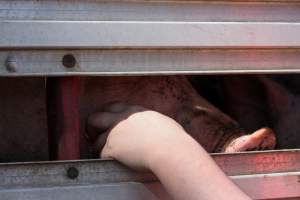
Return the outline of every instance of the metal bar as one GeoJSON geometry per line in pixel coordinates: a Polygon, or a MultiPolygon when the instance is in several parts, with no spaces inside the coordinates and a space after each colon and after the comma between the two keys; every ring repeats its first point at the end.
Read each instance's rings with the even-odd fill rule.
{"type": "Polygon", "coordinates": [[[59,76],[82,75],[128,75],[141,74],[145,75],[158,74],[195,74],[200,73],[204,74],[227,73],[275,73],[300,72],[300,49],[202,49],[196,49],[192,50],[186,49],[179,49],[175,50],[169,49],[164,50],[160,49],[150,50],[141,49],[139,50],[64,50],[58,50],[40,51],[36,50],[18,51],[0,51],[0,76],[59,76]],[[65,56],[70,57],[74,65],[70,67],[64,65],[63,60],[65,56]],[[8,64],[13,64],[14,71],[9,70],[8,64]],[[13,57],[14,62],[9,62],[7,60],[13,57]]]}
{"type": "MultiPolygon", "coordinates": [[[[106,160],[83,160],[79,161],[68,161],[44,162],[26,163],[4,164],[0,164],[0,197],[4,197],[9,193],[12,195],[18,195],[17,192],[29,192],[33,190],[53,190],[53,187],[58,187],[64,189],[76,189],[76,187],[84,186],[88,188],[97,186],[117,183],[140,182],[147,184],[151,184],[158,180],[150,173],[137,173],[114,161],[106,160]]],[[[300,150],[294,150],[292,151],[249,152],[238,154],[213,154],[212,156],[223,170],[248,194],[255,199],[300,197],[300,185],[299,181],[300,171],[300,150]]]]}
{"type": "MultiPolygon", "coordinates": [[[[169,200],[166,193],[163,189],[161,185],[157,183],[147,183],[123,182],[125,183],[101,184],[79,185],[52,187],[22,188],[9,189],[9,188],[0,189],[0,197],[4,200],[9,200],[13,199],[16,200],[20,199],[25,200],[47,200],[51,199],[62,200],[79,200],[84,199],[95,200],[102,199],[125,200],[135,200],[142,199],[149,200],[160,199],[169,200]],[[149,191],[146,187],[152,186],[154,184],[156,190],[149,191]],[[162,190],[159,193],[158,190],[162,190]]],[[[253,199],[299,199],[300,191],[299,177],[300,173],[296,173],[272,174],[232,177],[233,181],[253,199]]]]}
{"type": "MultiPolygon", "coordinates": [[[[154,183],[150,183],[122,182],[124,183],[102,184],[76,185],[54,187],[20,188],[6,188],[0,189],[0,197],[4,200],[16,199],[29,200],[47,200],[51,199],[62,200],[78,200],[87,198],[91,200],[105,199],[124,200],[134,200],[143,199],[147,200],[162,199],[166,200],[172,198],[166,198],[167,195],[160,184],[156,183],[155,190],[150,191],[146,188],[154,183]],[[159,193],[158,190],[162,190],[159,193]]],[[[295,173],[271,174],[231,177],[238,186],[253,199],[288,199],[292,198],[298,199],[300,195],[299,172],[295,173]]]]}
{"type": "MultiPolygon", "coordinates": [[[[157,179],[150,173],[136,173],[120,164],[114,161],[108,160],[81,160],[79,161],[61,161],[45,162],[23,163],[0,164],[0,188],[21,187],[56,186],[54,185],[91,184],[99,184],[121,182],[136,181],[145,182],[154,181],[157,179]],[[69,170],[76,169],[78,177],[70,177],[69,170]]],[[[258,152],[252,152],[233,154],[214,154],[212,155],[216,162],[227,175],[236,176],[258,174],[283,173],[300,172],[300,150],[295,150],[293,151],[280,151],[258,152]]]]}
{"type": "Polygon", "coordinates": [[[300,172],[295,172],[293,173],[266,174],[256,175],[249,175],[243,176],[231,177],[236,184],[247,194],[253,199],[277,199],[282,198],[286,199],[291,198],[300,197],[300,185],[299,180],[300,172]]]}
{"type": "Polygon", "coordinates": [[[234,176],[240,175],[263,174],[271,173],[294,172],[300,172],[300,150],[282,150],[278,151],[273,151],[251,152],[245,152],[233,154],[211,154],[216,162],[222,169],[227,175],[234,176]]]}
{"type": "Polygon", "coordinates": [[[213,22],[222,21],[230,21],[247,22],[251,21],[264,22],[300,22],[300,0],[287,1],[285,0],[253,1],[248,0],[240,1],[178,1],[167,0],[161,1],[123,1],[75,0],[45,0],[41,1],[31,0],[21,0],[17,1],[7,0],[0,0],[0,20],[55,20],[88,21],[198,21],[209,21],[213,22]]]}
{"type": "Polygon", "coordinates": [[[241,1],[174,1],[170,0],[140,1],[63,0],[27,1],[23,0],[19,1],[2,0],[0,4],[0,62],[0,76],[54,76],[87,75],[184,74],[249,73],[274,73],[299,72],[299,56],[300,40],[298,36],[300,32],[300,0],[288,1],[267,0],[251,1],[247,0],[241,1]],[[62,62],[63,55],[74,54],[76,65],[70,68],[64,66],[62,62]],[[43,51],[32,51],[25,48],[37,48],[43,51]],[[242,48],[243,50],[232,51],[228,48],[242,48]],[[269,52],[260,48],[273,48],[269,52]],[[226,48],[222,49],[207,50],[206,48],[226,48]],[[58,50],[64,48],[70,51],[58,50]],[[141,49],[142,48],[151,48],[151,50],[141,49]],[[86,49],[81,51],[76,49],[86,49]]]}
{"type": "Polygon", "coordinates": [[[300,23],[268,23],[250,22],[246,23],[238,22],[123,22],[119,21],[109,22],[57,21],[0,21],[0,48],[4,49],[13,48],[29,48],[46,49],[50,48],[61,49],[77,49],[110,48],[258,48],[285,48],[289,47],[296,48],[300,47],[300,23]]]}
{"type": "Polygon", "coordinates": [[[80,142],[79,119],[79,105],[78,101],[79,95],[79,77],[70,77],[68,78],[62,78],[59,80],[61,89],[62,101],[62,112],[63,116],[62,117],[64,125],[63,133],[62,131],[60,141],[58,148],[59,148],[58,153],[58,159],[63,160],[80,159],[80,142]]]}
{"type": "Polygon", "coordinates": [[[126,182],[149,182],[158,180],[150,173],[137,173],[114,161],[108,160],[80,160],[78,161],[64,161],[42,162],[28,163],[4,164],[0,164],[0,188],[13,188],[44,187],[79,185],[98,184],[102,184],[126,182]]]}
{"type": "Polygon", "coordinates": [[[52,78],[47,80],[47,91],[48,117],[49,129],[50,149],[51,159],[68,160],[80,159],[80,142],[79,119],[79,99],[79,77],[65,77],[63,78],[52,78]]]}
{"type": "Polygon", "coordinates": [[[64,187],[38,188],[23,189],[19,189],[11,190],[13,189],[0,190],[0,196],[2,200],[54,200],[80,200],[84,199],[93,200],[141,200],[158,200],[158,198],[141,183],[133,183],[126,183],[103,185],[96,185],[64,187]]]}

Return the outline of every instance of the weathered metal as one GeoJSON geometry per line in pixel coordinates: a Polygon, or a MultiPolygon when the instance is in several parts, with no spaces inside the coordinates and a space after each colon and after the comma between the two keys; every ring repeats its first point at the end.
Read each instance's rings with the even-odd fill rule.
{"type": "Polygon", "coordinates": [[[63,20],[78,21],[182,21],[206,21],[217,22],[226,21],[247,22],[251,21],[264,22],[299,22],[300,18],[300,1],[298,0],[205,0],[122,0],[117,1],[93,0],[45,0],[41,1],[33,0],[21,0],[17,1],[5,0],[1,0],[0,5],[0,20],[55,20],[59,21],[63,20]]]}
{"type": "MultiPolygon", "coordinates": [[[[70,161],[40,162],[30,163],[0,164],[0,196],[2,200],[5,197],[18,197],[18,195],[23,193],[28,195],[28,199],[33,199],[33,194],[39,195],[48,193],[44,198],[49,198],[49,191],[58,192],[60,195],[64,190],[67,194],[71,190],[86,194],[91,199],[95,198],[95,195],[100,195],[100,193],[90,192],[89,188],[100,187],[99,191],[107,191],[102,189],[107,186],[106,190],[111,190],[114,184],[123,184],[127,186],[132,182],[139,182],[145,184],[155,195],[158,190],[160,195],[165,195],[160,185],[153,185],[157,180],[155,176],[150,173],[137,173],[114,161],[108,160],[81,160],[79,161],[70,161]],[[76,176],[69,177],[70,169],[75,170],[76,176]],[[59,186],[60,190],[56,190],[59,186]]],[[[233,180],[237,184],[248,194],[255,199],[293,198],[300,197],[300,185],[299,181],[300,171],[300,153],[298,149],[294,151],[283,151],[253,152],[238,154],[212,154],[213,157],[219,165],[233,180]]],[[[137,196],[132,191],[126,195],[133,198],[137,196]]],[[[119,197],[114,193],[105,193],[110,197],[119,197]]],[[[58,199],[69,199],[68,194],[66,198],[62,197],[58,199]]],[[[116,199],[121,199],[124,197],[120,197],[116,199]]],[[[140,191],[144,191],[145,188],[140,191]]]]}
{"type": "Polygon", "coordinates": [[[245,152],[230,154],[212,154],[214,159],[217,163],[227,175],[234,175],[257,174],[275,173],[290,172],[296,172],[300,171],[300,150],[282,150],[278,151],[272,151],[250,152],[245,152]]]}
{"type": "Polygon", "coordinates": [[[30,48],[37,49],[80,49],[119,48],[300,48],[300,23],[264,22],[170,22],[153,22],[149,21],[145,22],[128,21],[124,22],[120,21],[91,21],[87,22],[77,21],[27,21],[0,21],[0,48],[5,49],[26,49],[30,48]]]}
{"type": "Polygon", "coordinates": [[[149,182],[158,180],[150,173],[137,173],[116,162],[108,160],[81,160],[77,161],[62,161],[42,162],[26,163],[4,164],[0,164],[0,188],[14,188],[43,187],[66,186],[72,185],[103,184],[123,182],[149,182]],[[76,168],[78,171],[78,175],[76,179],[68,177],[68,172],[70,168],[76,168]]]}
{"type": "Polygon", "coordinates": [[[237,73],[241,74],[254,73],[291,73],[300,72],[299,68],[300,64],[300,49],[163,49],[158,49],[152,50],[148,49],[132,50],[122,50],[50,50],[49,51],[37,50],[20,51],[18,50],[4,51],[0,51],[0,65],[5,63],[8,57],[12,55],[18,60],[18,66],[16,72],[7,71],[6,67],[0,67],[0,76],[52,76],[72,76],[77,75],[86,76],[129,75],[138,75],[173,74],[220,74],[237,73]],[[66,54],[72,54],[76,60],[76,65],[71,68],[64,67],[62,60],[66,54]]]}
{"type": "Polygon", "coordinates": [[[299,39],[300,5],[299,0],[291,1],[264,0],[260,1],[146,1],[100,1],[96,0],[82,1],[78,0],[66,1],[51,0],[45,1],[9,1],[0,1],[0,50],[0,76],[58,76],[81,75],[115,75],[138,74],[200,74],[235,73],[272,73],[299,72],[299,53],[300,43],[299,39]],[[5,66],[7,58],[11,54],[17,58],[18,66],[16,70],[7,70],[5,66]],[[76,65],[72,64],[71,69],[60,63],[65,55],[73,55],[76,65]],[[229,48],[239,48],[233,50],[229,48]],[[272,48],[267,50],[263,48],[272,48]]]}
{"type": "Polygon", "coordinates": [[[80,185],[69,187],[60,187],[42,188],[20,189],[12,190],[8,189],[0,190],[0,196],[2,200],[54,200],[80,200],[84,199],[91,200],[150,200],[158,200],[162,198],[158,198],[141,183],[129,182],[131,183],[121,183],[98,185],[88,185],[86,186],[80,185]]]}

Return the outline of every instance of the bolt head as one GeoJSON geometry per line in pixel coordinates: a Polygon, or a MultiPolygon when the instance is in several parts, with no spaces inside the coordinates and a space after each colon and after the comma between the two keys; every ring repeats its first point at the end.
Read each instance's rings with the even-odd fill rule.
{"type": "Polygon", "coordinates": [[[64,67],[68,68],[72,68],[75,67],[77,61],[76,60],[74,56],[70,54],[66,54],[68,55],[64,55],[62,59],[62,63],[64,67]]]}
{"type": "Polygon", "coordinates": [[[16,72],[17,70],[18,64],[17,59],[13,56],[8,56],[6,60],[6,61],[5,65],[7,70],[10,72],[16,72]]]}
{"type": "Polygon", "coordinates": [[[71,179],[75,179],[79,176],[79,172],[77,168],[73,167],[71,167],[67,169],[67,176],[71,179]]]}

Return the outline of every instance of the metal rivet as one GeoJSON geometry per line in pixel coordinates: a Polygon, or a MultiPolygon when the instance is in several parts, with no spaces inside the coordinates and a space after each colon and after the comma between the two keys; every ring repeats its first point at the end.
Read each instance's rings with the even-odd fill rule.
{"type": "Polygon", "coordinates": [[[63,66],[68,67],[66,68],[71,68],[75,67],[76,63],[76,60],[74,56],[70,54],[66,54],[68,55],[64,55],[62,61],[63,66]]]}
{"type": "Polygon", "coordinates": [[[17,60],[15,56],[8,56],[6,60],[5,66],[6,64],[6,69],[11,72],[16,72],[17,70],[17,64],[18,66],[17,60]]]}
{"type": "Polygon", "coordinates": [[[73,167],[69,167],[71,168],[68,168],[67,172],[67,176],[71,179],[75,179],[79,176],[79,172],[77,168],[73,167]]]}

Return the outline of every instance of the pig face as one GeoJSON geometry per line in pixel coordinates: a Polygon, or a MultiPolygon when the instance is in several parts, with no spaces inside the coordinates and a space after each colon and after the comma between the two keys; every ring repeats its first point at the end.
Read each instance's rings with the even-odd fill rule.
{"type": "Polygon", "coordinates": [[[252,149],[273,148],[274,139],[271,145],[263,145],[265,140],[269,141],[269,138],[273,138],[273,132],[268,129],[264,129],[253,136],[249,136],[240,138],[246,134],[235,121],[208,102],[196,92],[185,76],[157,76],[155,77],[119,77],[93,78],[92,83],[90,79],[85,80],[86,84],[85,94],[81,99],[83,106],[88,104],[89,113],[93,117],[89,117],[87,129],[95,131],[88,131],[91,138],[96,138],[101,130],[92,127],[98,127],[97,122],[105,120],[99,115],[93,115],[92,113],[96,111],[100,111],[107,107],[107,103],[116,102],[124,102],[129,105],[137,105],[159,112],[172,118],[182,125],[184,129],[208,151],[213,152],[226,151],[226,147],[230,144],[230,152],[242,151],[252,149]]]}
{"type": "Polygon", "coordinates": [[[223,78],[220,84],[226,107],[229,114],[240,123],[242,127],[251,132],[259,127],[268,126],[272,128],[276,134],[277,142],[277,148],[283,149],[286,148],[300,148],[300,134],[298,133],[300,130],[300,96],[294,94],[288,89],[274,80],[273,76],[254,75],[256,76],[227,76],[223,78]]]}
{"type": "Polygon", "coordinates": [[[271,125],[277,134],[277,148],[300,148],[300,133],[299,135],[300,127],[300,97],[294,94],[285,87],[270,78],[265,77],[261,76],[257,78],[262,82],[267,98],[267,106],[269,110],[269,117],[271,125]]]}

